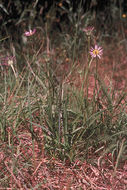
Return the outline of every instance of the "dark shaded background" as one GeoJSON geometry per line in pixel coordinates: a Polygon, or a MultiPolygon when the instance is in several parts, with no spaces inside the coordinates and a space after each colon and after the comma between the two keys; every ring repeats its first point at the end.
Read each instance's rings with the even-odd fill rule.
{"type": "Polygon", "coordinates": [[[3,31],[6,29],[4,28],[9,29],[10,27],[15,28],[13,29],[20,27],[21,29],[21,24],[24,22],[31,24],[33,24],[38,21],[46,22],[47,19],[46,16],[51,10],[52,9],[54,9],[54,22],[59,20],[59,23],[64,22],[65,20],[69,22],[68,16],[68,12],[70,7],[72,8],[73,14],[77,12],[79,8],[82,8],[83,12],[83,13],[90,12],[91,14],[95,13],[96,15],[103,14],[103,16],[106,19],[102,21],[106,21],[109,16],[111,20],[113,23],[113,13],[111,13],[117,9],[120,9],[121,13],[127,13],[127,0],[40,0],[36,1],[30,0],[2,0],[0,4],[0,20],[1,30],[3,31]],[[66,8],[66,10],[65,11],[62,7],[66,8]]]}

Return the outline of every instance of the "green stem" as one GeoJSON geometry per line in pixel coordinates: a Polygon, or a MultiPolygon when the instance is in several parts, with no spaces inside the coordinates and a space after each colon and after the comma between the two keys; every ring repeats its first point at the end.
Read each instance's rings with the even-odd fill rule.
{"type": "Polygon", "coordinates": [[[96,66],[95,79],[95,88],[98,94],[97,84],[97,80],[98,68],[98,60],[96,56],[96,66]]]}

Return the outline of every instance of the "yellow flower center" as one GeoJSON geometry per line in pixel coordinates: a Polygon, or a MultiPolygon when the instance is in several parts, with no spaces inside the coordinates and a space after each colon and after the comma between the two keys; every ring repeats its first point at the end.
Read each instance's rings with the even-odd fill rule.
{"type": "Polygon", "coordinates": [[[98,55],[99,53],[99,52],[96,48],[93,52],[94,55],[98,55]]]}

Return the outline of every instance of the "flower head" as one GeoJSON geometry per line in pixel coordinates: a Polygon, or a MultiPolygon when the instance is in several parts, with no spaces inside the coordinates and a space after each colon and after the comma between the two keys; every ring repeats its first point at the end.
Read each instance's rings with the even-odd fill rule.
{"type": "Polygon", "coordinates": [[[31,35],[35,34],[36,30],[35,27],[32,31],[30,28],[30,30],[25,32],[24,35],[27,36],[33,36],[31,35]]]}
{"type": "Polygon", "coordinates": [[[94,27],[89,27],[91,26],[84,28],[83,30],[86,34],[86,35],[90,36],[92,33],[94,29],[94,27]]]}
{"type": "Polygon", "coordinates": [[[95,47],[90,49],[90,54],[93,58],[98,57],[100,60],[103,53],[103,51],[102,47],[101,47],[97,45],[95,45],[95,47]]]}
{"type": "Polygon", "coordinates": [[[2,57],[0,60],[1,61],[0,65],[10,66],[14,64],[16,59],[15,60],[15,56],[9,56],[5,57],[2,57]]]}

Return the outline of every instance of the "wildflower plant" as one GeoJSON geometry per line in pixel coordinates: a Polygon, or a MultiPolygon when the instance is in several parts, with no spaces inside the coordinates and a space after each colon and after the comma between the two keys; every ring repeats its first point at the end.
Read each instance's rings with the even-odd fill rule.
{"type": "Polygon", "coordinates": [[[97,99],[99,98],[98,95],[98,90],[99,92],[98,87],[98,83],[97,85],[98,77],[98,57],[100,60],[103,54],[103,50],[102,47],[99,46],[95,44],[95,45],[94,49],[92,46],[91,48],[89,54],[90,52],[91,58],[95,59],[93,58],[96,58],[96,67],[95,78],[95,82],[94,97],[94,101],[96,101],[95,95],[95,91],[96,91],[96,95],[97,99]]]}

